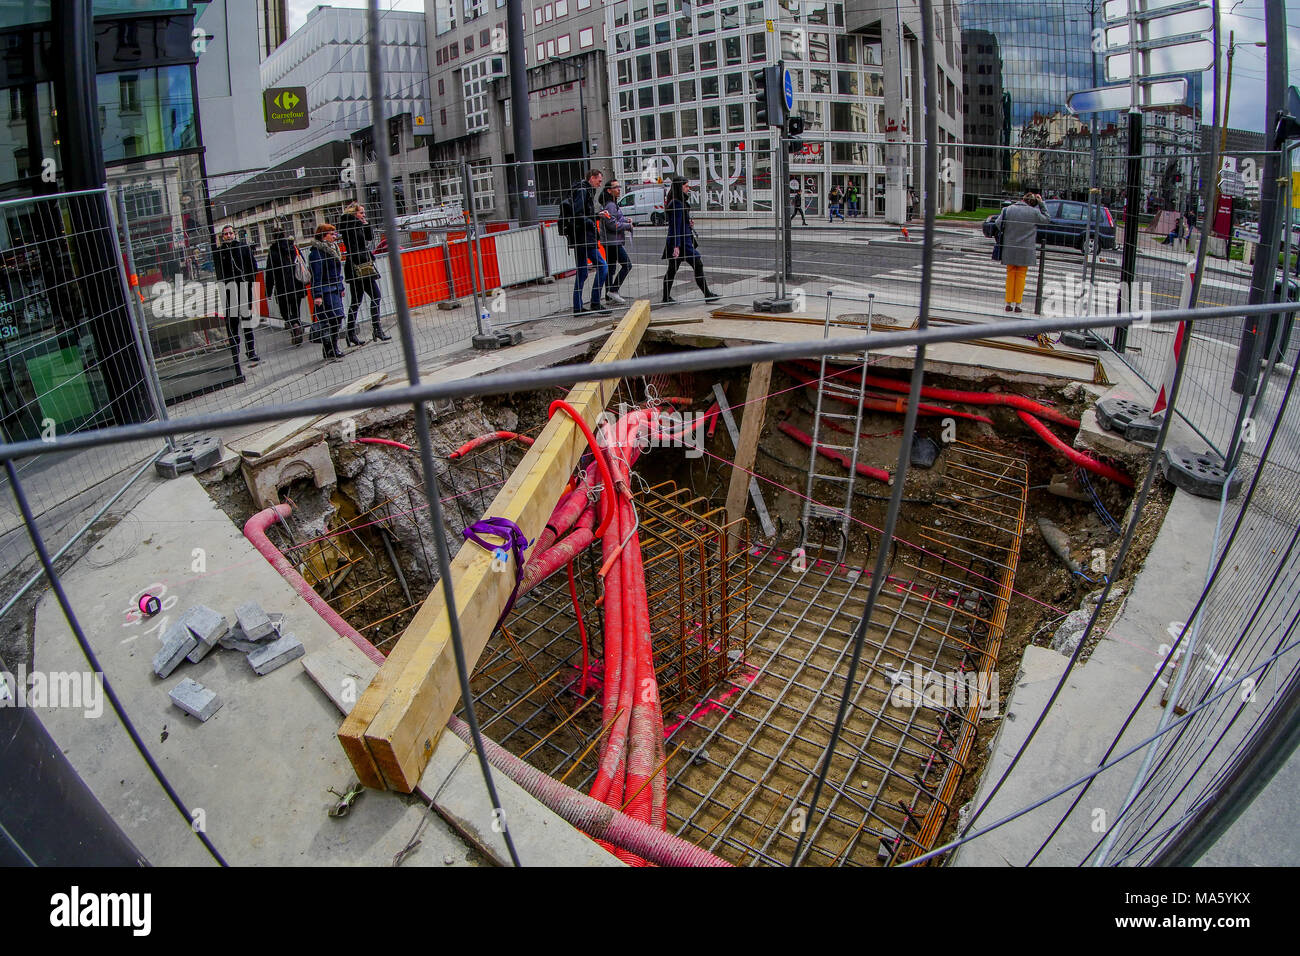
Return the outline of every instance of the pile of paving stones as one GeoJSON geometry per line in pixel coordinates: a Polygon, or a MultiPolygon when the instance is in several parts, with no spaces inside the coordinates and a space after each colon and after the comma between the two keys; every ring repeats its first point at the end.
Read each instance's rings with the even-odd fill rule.
{"type": "MultiPolygon", "coordinates": [[[[282,633],[283,614],[266,614],[257,602],[246,602],[235,609],[235,623],[232,628],[224,616],[204,605],[196,605],[186,610],[163,634],[163,645],[152,661],[154,673],[160,678],[166,679],[185,661],[198,663],[218,646],[243,653],[256,674],[263,676],[304,655],[304,645],[292,633],[282,633]]],[[[169,692],[170,699],[180,709],[203,722],[220,710],[222,702],[215,692],[191,678],[185,678],[169,692]]]]}

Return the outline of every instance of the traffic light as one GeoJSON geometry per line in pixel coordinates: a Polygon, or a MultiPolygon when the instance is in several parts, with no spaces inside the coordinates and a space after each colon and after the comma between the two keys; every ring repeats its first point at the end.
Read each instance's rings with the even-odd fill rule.
{"type": "Polygon", "coordinates": [[[796,113],[787,117],[785,125],[785,131],[788,138],[787,149],[792,154],[800,152],[804,146],[800,138],[804,130],[805,124],[802,116],[796,113]]]}
{"type": "Polygon", "coordinates": [[[751,74],[753,85],[757,98],[757,110],[756,119],[758,127],[781,126],[784,120],[784,101],[779,67],[771,65],[751,74]]]}

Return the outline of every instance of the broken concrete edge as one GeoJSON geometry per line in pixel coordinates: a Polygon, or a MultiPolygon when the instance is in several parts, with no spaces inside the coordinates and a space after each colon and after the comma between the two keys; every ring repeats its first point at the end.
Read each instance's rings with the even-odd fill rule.
{"type": "MultiPolygon", "coordinates": [[[[501,834],[493,829],[494,820],[475,755],[455,734],[442,733],[415,790],[454,830],[488,858],[500,866],[512,865],[501,834]]],[[[622,862],[498,771],[492,775],[504,815],[522,863],[533,866],[623,866],[622,862]],[[536,845],[538,834],[545,835],[541,846],[536,845]]],[[[378,666],[367,658],[349,639],[342,638],[303,658],[303,669],[342,714],[347,715],[378,672],[378,666]]]]}

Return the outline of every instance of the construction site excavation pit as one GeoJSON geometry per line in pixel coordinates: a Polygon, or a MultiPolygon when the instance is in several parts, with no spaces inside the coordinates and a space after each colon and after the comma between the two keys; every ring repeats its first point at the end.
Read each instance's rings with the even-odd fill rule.
{"type": "MultiPolygon", "coordinates": [[[[907,369],[847,357],[620,381],[608,410],[673,409],[675,441],[651,441],[635,462],[630,481],[664,740],[655,769],[665,777],[664,828],[736,865],[895,865],[922,854],[950,835],[973,792],[1027,643],[1073,648],[1061,624],[1091,607],[1118,548],[1143,460],[1085,450],[1071,459],[1044,441],[1025,413],[1072,448],[1080,420],[1103,390],[1086,376],[1051,379],[972,367],[957,375],[929,371],[903,494],[903,504],[819,804],[809,807],[835,723],[871,585],[902,438],[907,369]],[[753,447],[746,446],[745,421],[762,416],[753,447]]],[[[328,466],[299,448],[300,461],[257,489],[248,465],[207,487],[237,523],[279,501],[292,507],[267,533],[322,599],[386,655],[437,584],[435,541],[410,411],[375,409],[302,439],[328,450],[328,466]]],[[[484,734],[544,772],[584,793],[592,787],[611,720],[603,701],[605,602],[600,541],[522,592],[471,668],[475,711],[484,734]]],[[[482,519],[546,425],[557,390],[431,404],[433,441],[447,544],[453,554],[467,544],[464,532],[482,519]]],[[[1116,593],[1125,593],[1162,521],[1169,493],[1158,487],[1145,511],[1116,593]]],[[[1099,638],[1122,604],[1108,601],[1091,640],[1099,638]]],[[[640,354],[668,346],[642,343],[640,354]]]]}

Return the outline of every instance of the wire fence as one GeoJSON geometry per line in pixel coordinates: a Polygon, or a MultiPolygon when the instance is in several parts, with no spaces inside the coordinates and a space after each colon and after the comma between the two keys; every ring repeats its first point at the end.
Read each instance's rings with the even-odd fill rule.
{"type": "MultiPolygon", "coordinates": [[[[927,346],[986,337],[991,329],[1018,337],[1117,327],[1130,332],[1119,356],[1152,385],[1173,368],[1171,406],[1098,606],[1120,576],[1176,414],[1196,426],[1214,449],[1226,454],[1243,407],[1230,386],[1240,325],[1294,312],[1247,306],[1250,279],[1229,255],[1206,270],[1197,307],[1179,308],[1187,254],[1155,240],[1175,229],[1193,189],[1176,176],[1201,153],[1148,159],[1158,187],[1149,194],[1135,280],[1150,285],[1150,309],[1099,310],[1097,297],[1068,297],[1069,284],[1118,275],[1122,225],[1112,206],[1121,182],[1108,171],[1125,157],[1083,162],[1080,151],[1028,146],[1006,155],[988,147],[966,147],[961,164],[989,164],[973,203],[958,202],[934,128],[935,84],[926,84],[927,129],[913,205],[924,219],[915,237],[904,222],[886,222],[873,173],[838,173],[801,158],[787,183],[775,182],[774,145],[649,151],[536,164],[540,224],[512,220],[521,196],[516,168],[484,162],[405,170],[377,164],[385,180],[401,179],[401,193],[357,183],[346,164],[205,183],[144,175],[129,187],[3,203],[5,392],[3,459],[14,499],[35,517],[24,526],[11,508],[0,547],[21,561],[20,533],[57,541],[61,506],[156,454],[160,437],[282,422],[309,410],[324,414],[408,402],[413,406],[434,555],[425,559],[454,609],[447,532],[426,418],[429,400],[541,392],[591,374],[586,366],[514,370],[466,381],[428,380],[420,372],[452,358],[478,332],[553,318],[565,329],[591,320],[572,313],[596,291],[575,256],[589,250],[560,236],[559,211],[593,165],[625,185],[612,202],[634,222],[626,246],[630,271],[615,285],[622,299],[661,299],[668,228],[663,185],[676,173],[693,183],[692,211],[705,268],[700,291],[743,303],[784,275],[809,299],[831,291],[870,296],[904,320],[894,331],[642,356],[601,367],[603,377],[663,375],[889,347],[917,350],[895,477],[859,624],[843,652],[852,659],[838,694],[848,701],[901,510],[927,346]],[[359,200],[377,228],[352,232],[354,257],[364,247],[375,256],[377,288],[345,279],[344,338],[358,298],[370,299],[357,331],[375,338],[333,362],[302,337],[334,307],[300,279],[268,291],[266,259],[277,239],[303,250],[325,222],[344,226],[344,206],[359,200]],[[1006,316],[985,219],[1023,190],[1042,193],[1053,222],[1031,294],[1039,317],[1006,316]],[[393,385],[382,398],[334,393],[369,372],[385,372],[393,385]],[[1192,346],[1171,358],[1167,343],[1183,320],[1196,320],[1192,346]],[[788,267],[774,227],[778,217],[801,236],[788,267]],[[936,218],[944,205],[968,206],[968,222],[936,218]],[[191,210],[195,201],[211,204],[213,222],[191,210]],[[366,330],[369,307],[378,300],[377,322],[366,330]],[[809,212],[830,221],[804,227],[809,212]],[[228,224],[235,239],[217,240],[228,224]]],[[[1287,383],[1266,376],[1248,411],[1254,430],[1235,465],[1248,490],[1220,515],[1221,539],[1203,590],[1162,670],[1133,707],[1168,689],[1169,731],[1141,742],[1153,748],[1121,820],[1087,857],[1095,862],[1136,863],[1152,858],[1184,831],[1258,741],[1258,731],[1297,694],[1294,630],[1297,624],[1300,441],[1291,402],[1296,366],[1292,360],[1287,383]]],[[[814,830],[831,761],[814,755],[794,803],[814,830]]],[[[820,155],[876,145],[826,137],[820,155]]],[[[1291,346],[1280,331],[1263,351],[1286,360],[1291,346]]],[[[934,70],[932,23],[926,16],[923,48],[928,72],[934,70]]],[[[834,753],[845,714],[841,705],[823,757],[834,753]]],[[[453,645],[460,641],[455,610],[450,614],[453,645]]],[[[477,736],[473,706],[466,700],[470,732],[477,736]]],[[[470,677],[457,655],[462,690],[470,677]]]]}
{"type": "MultiPolygon", "coordinates": [[[[121,257],[104,189],[0,202],[0,365],[0,411],[4,441],[42,440],[55,447],[59,439],[116,424],[157,420],[159,405],[136,318],[129,308],[121,257]]],[[[52,452],[19,463],[17,473],[32,489],[30,496],[43,533],[59,546],[69,543],[90,514],[122,487],[142,462],[159,453],[162,442],[150,439],[68,453],[52,452]]],[[[18,572],[30,570],[34,557],[21,518],[8,493],[0,511],[0,567],[5,573],[7,593],[20,583],[18,572]]]]}

